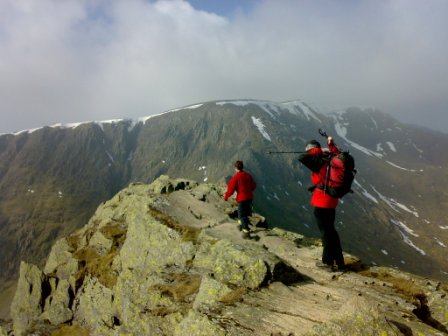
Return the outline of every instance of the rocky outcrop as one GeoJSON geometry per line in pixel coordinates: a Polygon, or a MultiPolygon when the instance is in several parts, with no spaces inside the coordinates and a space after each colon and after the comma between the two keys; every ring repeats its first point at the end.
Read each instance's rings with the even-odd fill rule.
{"type": "Polygon", "coordinates": [[[242,240],[234,215],[235,203],[222,201],[224,187],[162,176],[151,184],[133,184],[99,207],[86,226],[68,237],[59,240],[53,247],[43,271],[33,265],[22,263],[18,285],[11,309],[15,335],[74,331],[82,335],[359,335],[440,335],[447,332],[448,320],[447,286],[436,281],[420,278],[391,269],[376,267],[368,268],[353,256],[345,255],[350,271],[333,273],[318,269],[314,265],[322,251],[319,242],[276,228],[267,230],[263,216],[253,215],[252,222],[255,234],[252,240],[242,240]]]}

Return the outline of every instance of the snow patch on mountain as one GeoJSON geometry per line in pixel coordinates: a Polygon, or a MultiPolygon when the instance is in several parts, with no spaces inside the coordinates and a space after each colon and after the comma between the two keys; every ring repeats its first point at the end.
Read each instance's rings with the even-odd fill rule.
{"type": "Polygon", "coordinates": [[[386,160],[387,163],[392,166],[399,169],[411,172],[415,172],[418,171],[414,169],[410,169],[402,167],[398,165],[386,160]]]}
{"type": "Polygon", "coordinates": [[[361,185],[358,181],[354,180],[355,185],[360,189],[361,189],[361,193],[368,199],[372,201],[377,204],[379,203],[377,199],[364,188],[361,185]]]}
{"type": "MultiPolygon", "coordinates": [[[[121,122],[125,122],[129,123],[128,129],[129,133],[134,127],[140,123],[145,124],[147,120],[167,113],[172,112],[178,111],[186,109],[196,109],[204,104],[197,104],[193,105],[187,106],[184,107],[167,111],[161,113],[148,116],[131,119],[116,119],[97,121],[88,121],[72,123],[58,123],[48,126],[52,128],[70,129],[74,129],[82,125],[92,123],[97,124],[104,132],[104,125],[109,124],[116,124],[121,122]]],[[[12,133],[11,134],[15,135],[19,135],[23,133],[27,133],[30,134],[39,130],[43,129],[45,127],[41,127],[37,128],[24,130],[12,133]]]]}
{"type": "Polygon", "coordinates": [[[418,218],[419,216],[418,212],[410,209],[406,206],[396,201],[395,199],[391,198],[387,198],[387,197],[383,195],[372,186],[371,186],[373,190],[377,193],[378,197],[383,201],[392,209],[397,212],[400,212],[399,209],[403,210],[413,215],[418,218]]]}
{"type": "Polygon", "coordinates": [[[423,150],[422,150],[415,145],[412,141],[410,141],[412,145],[418,152],[423,153],[423,150]]]}
{"type": "Polygon", "coordinates": [[[236,106],[246,106],[250,104],[252,104],[256,105],[266,112],[270,116],[275,119],[281,112],[278,106],[275,104],[269,101],[255,100],[230,100],[228,101],[224,101],[216,102],[216,106],[217,105],[221,106],[227,104],[232,104],[236,106]]]}
{"type": "Polygon", "coordinates": [[[379,152],[384,152],[384,148],[383,150],[382,145],[383,144],[379,143],[376,145],[376,151],[379,152]]]}
{"type": "Polygon", "coordinates": [[[311,109],[310,107],[303,102],[299,101],[291,101],[289,102],[285,102],[280,104],[287,109],[291,114],[298,115],[304,115],[307,119],[309,121],[312,119],[310,118],[314,119],[320,123],[322,123],[322,122],[311,109]]]}
{"type": "Polygon", "coordinates": [[[180,111],[186,109],[196,109],[202,106],[204,104],[193,104],[195,105],[190,105],[179,108],[173,109],[166,112],[173,112],[180,111]]]}
{"type": "Polygon", "coordinates": [[[260,119],[253,116],[252,117],[252,121],[253,123],[257,128],[264,138],[265,138],[269,141],[272,141],[270,136],[269,135],[265,130],[265,126],[260,119]]]}
{"type": "Polygon", "coordinates": [[[402,222],[397,220],[391,219],[390,218],[390,222],[397,226],[399,229],[399,230],[403,232],[403,231],[415,237],[419,237],[420,236],[413,231],[415,230],[413,230],[407,226],[402,222]]]}
{"type": "Polygon", "coordinates": [[[396,152],[397,152],[397,151],[394,144],[392,142],[388,141],[386,143],[389,147],[391,151],[396,152]]]}
{"type": "Polygon", "coordinates": [[[379,158],[383,158],[383,154],[373,151],[348,139],[347,136],[347,130],[346,126],[350,125],[347,123],[343,123],[343,121],[341,118],[342,113],[336,113],[332,115],[335,122],[335,128],[336,132],[338,135],[340,137],[347,143],[354,148],[359,150],[364,153],[370,156],[375,156],[379,158]]]}
{"type": "Polygon", "coordinates": [[[106,150],[107,151],[105,151],[108,157],[113,164],[115,161],[112,155],[106,150]]]}
{"type": "Polygon", "coordinates": [[[426,252],[422,249],[417,246],[411,241],[409,237],[404,234],[403,232],[399,231],[402,238],[405,243],[413,248],[421,254],[424,255],[426,255],[426,252]]]}
{"type": "Polygon", "coordinates": [[[203,182],[207,182],[208,180],[207,171],[207,167],[205,166],[200,166],[198,169],[199,171],[203,171],[203,182]]]}
{"type": "Polygon", "coordinates": [[[370,118],[376,129],[378,129],[378,125],[376,121],[373,117],[369,115],[370,118]]]}
{"type": "Polygon", "coordinates": [[[446,248],[448,246],[445,244],[436,237],[434,237],[434,239],[437,243],[438,244],[442,247],[446,248]]]}

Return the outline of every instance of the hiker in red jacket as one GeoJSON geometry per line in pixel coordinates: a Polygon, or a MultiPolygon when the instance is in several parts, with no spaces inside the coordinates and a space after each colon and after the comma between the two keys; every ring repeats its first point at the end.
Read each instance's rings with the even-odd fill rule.
{"type": "Polygon", "coordinates": [[[242,161],[236,161],[234,165],[236,173],[230,180],[227,185],[227,190],[224,196],[224,199],[226,202],[228,198],[232,196],[236,190],[236,200],[238,204],[238,215],[243,235],[243,238],[250,238],[249,218],[252,214],[252,208],[253,192],[256,188],[256,184],[251,175],[243,170],[244,166],[242,161]]]}
{"type": "Polygon", "coordinates": [[[330,135],[327,140],[329,152],[323,151],[319,143],[315,140],[310,141],[305,148],[306,154],[310,159],[322,163],[312,170],[311,181],[313,182],[311,204],[314,208],[314,214],[319,231],[320,229],[323,245],[323,252],[321,262],[316,263],[316,266],[326,268],[333,270],[340,270],[345,267],[339,235],[334,226],[336,210],[338,199],[329,195],[325,188],[320,186],[324,186],[327,176],[327,170],[329,163],[328,157],[332,155],[337,155],[341,153],[334,143],[333,139],[330,135]]]}

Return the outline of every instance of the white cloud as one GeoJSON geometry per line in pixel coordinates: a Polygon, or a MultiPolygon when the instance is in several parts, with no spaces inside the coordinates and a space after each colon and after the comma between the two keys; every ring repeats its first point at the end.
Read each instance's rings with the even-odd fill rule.
{"type": "Polygon", "coordinates": [[[400,0],[351,2],[317,1],[259,1],[250,13],[241,13],[231,19],[194,9],[188,2],[179,0],[151,2],[142,0],[117,1],[89,0],[3,0],[0,4],[0,92],[1,133],[55,123],[145,116],[181,106],[209,100],[251,98],[279,101],[299,98],[314,104],[375,105],[391,113],[407,111],[407,120],[417,123],[420,109],[425,108],[421,121],[429,124],[433,108],[434,128],[448,108],[446,93],[448,86],[448,27],[444,15],[448,9],[448,2],[437,0],[400,0]]]}

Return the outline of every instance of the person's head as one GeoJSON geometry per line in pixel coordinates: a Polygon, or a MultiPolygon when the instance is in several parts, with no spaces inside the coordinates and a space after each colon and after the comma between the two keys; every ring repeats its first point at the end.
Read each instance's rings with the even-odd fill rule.
{"type": "Polygon", "coordinates": [[[308,152],[313,149],[316,148],[321,148],[321,147],[320,143],[316,140],[312,140],[308,142],[305,148],[305,151],[308,152]]]}
{"type": "Polygon", "coordinates": [[[243,162],[238,160],[238,162],[237,160],[234,164],[235,169],[240,170],[238,171],[242,171],[244,167],[244,166],[243,162]]]}

